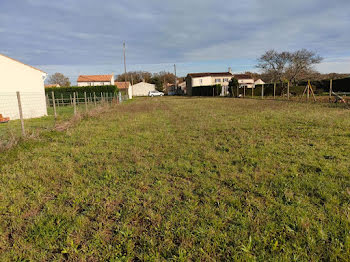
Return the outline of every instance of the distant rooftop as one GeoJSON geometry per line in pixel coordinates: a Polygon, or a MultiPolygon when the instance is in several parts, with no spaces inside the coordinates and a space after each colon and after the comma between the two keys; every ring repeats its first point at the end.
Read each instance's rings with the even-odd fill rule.
{"type": "Polygon", "coordinates": [[[208,72],[206,73],[192,73],[188,74],[188,76],[193,77],[208,77],[213,76],[213,77],[217,76],[215,77],[226,76],[231,76],[232,78],[233,74],[229,72],[208,72]]]}
{"type": "Polygon", "coordinates": [[[112,80],[113,75],[80,75],[78,78],[77,82],[108,82],[112,80]]]}
{"type": "Polygon", "coordinates": [[[118,89],[125,89],[129,88],[130,84],[130,82],[115,82],[115,86],[116,85],[118,89]]]}
{"type": "Polygon", "coordinates": [[[253,79],[250,75],[246,74],[234,74],[234,78],[238,79],[236,80],[247,79],[253,79]]]}

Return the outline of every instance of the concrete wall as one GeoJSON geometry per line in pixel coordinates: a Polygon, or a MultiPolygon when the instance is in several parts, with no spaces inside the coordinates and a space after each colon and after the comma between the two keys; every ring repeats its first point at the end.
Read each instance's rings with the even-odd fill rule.
{"type": "Polygon", "coordinates": [[[154,84],[144,83],[146,82],[142,82],[137,84],[136,84],[132,86],[132,96],[148,96],[149,91],[156,91],[155,85],[154,84]]]}
{"type": "Polygon", "coordinates": [[[19,118],[19,113],[16,92],[19,91],[21,95],[22,106],[24,118],[33,118],[47,115],[47,111],[44,87],[44,80],[47,74],[0,54],[0,112],[4,117],[8,117],[12,120],[19,118]]]}

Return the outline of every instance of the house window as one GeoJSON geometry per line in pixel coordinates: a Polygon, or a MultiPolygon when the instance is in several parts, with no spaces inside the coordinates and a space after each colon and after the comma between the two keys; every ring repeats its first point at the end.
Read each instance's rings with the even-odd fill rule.
{"type": "Polygon", "coordinates": [[[228,78],[224,78],[223,81],[224,82],[229,82],[228,78]]]}
{"type": "Polygon", "coordinates": [[[215,79],[215,83],[221,83],[221,79],[215,79]]]}
{"type": "Polygon", "coordinates": [[[203,79],[201,79],[199,80],[200,84],[203,84],[203,79]]]}

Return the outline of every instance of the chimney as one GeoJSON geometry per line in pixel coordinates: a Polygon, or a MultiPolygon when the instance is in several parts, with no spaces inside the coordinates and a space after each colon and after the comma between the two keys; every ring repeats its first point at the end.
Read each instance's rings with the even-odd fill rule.
{"type": "Polygon", "coordinates": [[[232,74],[232,70],[230,66],[228,69],[228,72],[232,74]]]}

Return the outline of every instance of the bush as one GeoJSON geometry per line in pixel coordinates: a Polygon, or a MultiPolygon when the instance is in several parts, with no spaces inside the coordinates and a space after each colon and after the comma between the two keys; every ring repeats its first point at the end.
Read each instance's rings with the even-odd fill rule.
{"type": "Polygon", "coordinates": [[[220,96],[220,95],[222,91],[222,86],[219,84],[216,85],[206,86],[193,87],[192,92],[192,96],[220,96]]]}
{"type": "Polygon", "coordinates": [[[96,92],[96,96],[100,96],[100,92],[107,93],[115,93],[119,91],[117,87],[113,85],[109,85],[107,86],[88,86],[80,87],[76,86],[70,87],[59,87],[47,88],[45,89],[45,93],[49,95],[51,97],[52,90],[54,92],[56,97],[61,97],[63,94],[63,98],[70,98],[71,95],[75,92],[77,92],[79,97],[85,96],[84,95],[84,91],[88,94],[96,92]]]}

